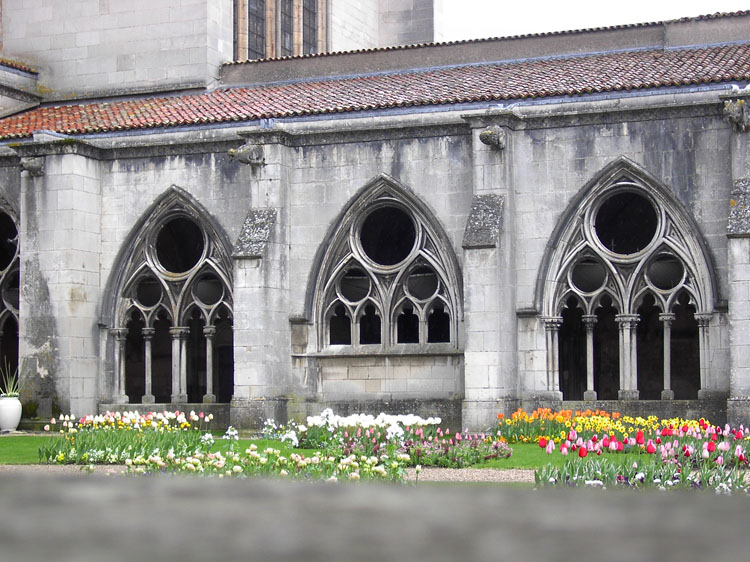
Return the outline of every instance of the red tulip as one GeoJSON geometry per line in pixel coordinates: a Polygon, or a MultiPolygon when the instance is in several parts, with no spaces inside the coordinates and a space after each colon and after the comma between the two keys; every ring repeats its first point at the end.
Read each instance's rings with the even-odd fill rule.
{"type": "Polygon", "coordinates": [[[646,452],[649,454],[653,454],[656,452],[656,448],[652,440],[649,440],[648,444],[646,448],[646,452]]]}
{"type": "Polygon", "coordinates": [[[578,454],[579,458],[583,458],[587,456],[588,452],[586,448],[585,447],[581,447],[579,448],[578,449],[578,454]]]}
{"type": "Polygon", "coordinates": [[[715,445],[714,441],[709,441],[706,447],[709,452],[709,453],[713,453],[716,449],[716,445],[715,445]]]}
{"type": "Polygon", "coordinates": [[[636,434],[636,443],[639,445],[643,445],[645,442],[643,431],[639,430],[638,430],[636,434]]]}
{"type": "Polygon", "coordinates": [[[547,444],[547,441],[545,437],[541,437],[538,442],[540,447],[541,448],[545,448],[547,444]]]}
{"type": "Polygon", "coordinates": [[[610,443],[609,437],[605,436],[602,441],[602,446],[606,448],[608,448],[610,443]]]}
{"type": "Polygon", "coordinates": [[[740,430],[738,430],[735,434],[735,438],[736,440],[740,440],[743,439],[744,436],[742,431],[740,430]]]}

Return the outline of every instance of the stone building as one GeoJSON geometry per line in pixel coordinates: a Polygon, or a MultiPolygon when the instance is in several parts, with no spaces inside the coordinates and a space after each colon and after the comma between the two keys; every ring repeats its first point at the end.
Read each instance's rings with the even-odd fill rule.
{"type": "MultiPolygon", "coordinates": [[[[260,42],[274,58],[229,62],[235,52],[249,49],[251,0],[76,1],[67,3],[2,1],[3,52],[0,133],[0,266],[2,355],[23,372],[27,410],[46,415],[54,407],[78,415],[117,407],[209,409],[234,426],[257,426],[264,418],[302,416],[332,405],[337,411],[412,411],[480,429],[519,406],[590,407],[750,422],[750,147],[749,143],[750,11],[638,25],[476,41],[379,47],[372,28],[345,52],[302,53],[304,9],[316,5],[316,51],[334,48],[340,22],[352,17],[339,2],[292,2],[292,56],[276,56],[281,26],[260,42]]],[[[380,38],[431,32],[414,1],[413,28],[377,32],[380,38]]],[[[283,2],[264,2],[266,30],[276,26],[283,2]]],[[[380,8],[391,2],[375,2],[364,21],[391,21],[380,8]]]]}

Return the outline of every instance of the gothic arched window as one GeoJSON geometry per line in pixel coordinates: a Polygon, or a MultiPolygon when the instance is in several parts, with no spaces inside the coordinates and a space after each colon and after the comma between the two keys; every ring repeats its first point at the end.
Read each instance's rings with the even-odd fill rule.
{"type": "Polygon", "coordinates": [[[15,219],[5,210],[0,209],[0,367],[4,370],[14,373],[18,365],[18,324],[20,303],[19,302],[19,258],[18,233],[15,219]]]}
{"type": "Polygon", "coordinates": [[[712,280],[708,260],[696,231],[682,207],[660,186],[630,165],[619,163],[576,202],[572,213],[568,213],[549,260],[544,291],[544,306],[547,335],[549,390],[561,391],[564,399],[693,399],[709,384],[706,358],[708,351],[708,324],[713,308],[712,280]]]}
{"type": "Polygon", "coordinates": [[[365,349],[389,349],[400,346],[457,345],[457,328],[459,315],[457,304],[458,275],[448,247],[434,225],[433,220],[412,195],[384,180],[379,180],[352,204],[342,218],[324,257],[318,284],[321,289],[317,301],[318,311],[319,339],[321,347],[342,346],[365,349]]]}
{"type": "Polygon", "coordinates": [[[232,395],[232,298],[231,267],[228,246],[216,228],[182,191],[171,190],[135,233],[118,294],[117,321],[114,331],[117,379],[116,393],[120,401],[148,403],[228,402],[232,395]]]}

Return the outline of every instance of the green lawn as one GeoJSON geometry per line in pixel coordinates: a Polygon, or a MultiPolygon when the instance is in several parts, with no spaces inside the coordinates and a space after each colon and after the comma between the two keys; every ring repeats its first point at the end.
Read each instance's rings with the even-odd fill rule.
{"type": "MultiPolygon", "coordinates": [[[[480,468],[519,469],[533,469],[551,463],[561,467],[566,458],[557,451],[551,455],[547,455],[545,451],[536,444],[512,444],[513,454],[509,459],[493,459],[476,466],[480,468]]],[[[13,435],[0,437],[0,464],[35,464],[39,462],[38,448],[47,440],[57,438],[56,436],[34,435],[13,435]]],[[[281,450],[283,454],[288,455],[294,452],[308,456],[315,450],[294,449],[285,444],[278,441],[253,439],[241,439],[234,442],[235,451],[243,451],[253,443],[261,450],[270,447],[281,450]]],[[[623,463],[631,463],[640,459],[638,454],[609,456],[609,459],[615,458],[623,463]]],[[[225,453],[233,442],[217,438],[215,442],[215,450],[225,453]]],[[[589,455],[589,459],[596,459],[596,455],[589,455]]]]}
{"type": "MultiPolygon", "coordinates": [[[[56,435],[11,435],[0,437],[0,464],[34,464],[39,463],[39,447],[51,439],[58,439],[56,435]]],[[[316,451],[301,449],[293,449],[287,445],[278,441],[253,439],[242,439],[233,442],[216,438],[214,450],[224,453],[229,450],[230,445],[234,443],[235,450],[243,452],[252,442],[261,450],[270,447],[277,449],[288,455],[294,452],[305,455],[311,454],[316,451]]]]}

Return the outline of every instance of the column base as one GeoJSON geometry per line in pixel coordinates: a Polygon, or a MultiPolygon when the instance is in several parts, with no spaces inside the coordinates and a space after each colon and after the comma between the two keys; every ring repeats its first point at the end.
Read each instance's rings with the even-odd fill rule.
{"type": "Polygon", "coordinates": [[[188,399],[188,398],[187,394],[172,394],[171,397],[171,402],[174,404],[182,403],[186,403],[188,399]]]}
{"type": "Polygon", "coordinates": [[[155,396],[150,394],[148,394],[142,396],[142,403],[145,404],[151,404],[155,403],[155,396]]]}
{"type": "Polygon", "coordinates": [[[713,400],[717,399],[722,400],[729,398],[729,392],[727,391],[712,389],[700,389],[698,392],[698,400],[713,400]]]}
{"type": "Polygon", "coordinates": [[[597,399],[597,395],[596,391],[590,390],[588,390],[584,392],[583,396],[583,400],[586,401],[596,401],[597,399]]]}
{"type": "Polygon", "coordinates": [[[112,397],[112,403],[117,404],[125,404],[129,403],[129,397],[126,395],[116,395],[112,397]]]}
{"type": "Polygon", "coordinates": [[[639,390],[618,390],[618,400],[639,400],[639,390]]]}
{"type": "Polygon", "coordinates": [[[674,400],[674,391],[670,390],[662,390],[661,393],[661,400],[674,400]]]}
{"type": "Polygon", "coordinates": [[[206,394],[205,396],[204,394],[202,401],[204,404],[211,403],[215,403],[216,401],[216,395],[214,394],[206,394]]]}

